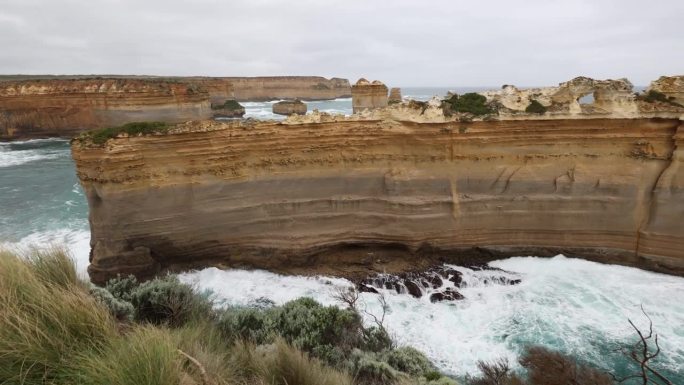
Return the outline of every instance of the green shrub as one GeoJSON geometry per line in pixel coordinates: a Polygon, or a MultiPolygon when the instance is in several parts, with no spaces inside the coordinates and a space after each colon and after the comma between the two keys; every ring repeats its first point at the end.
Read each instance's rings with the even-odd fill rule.
{"type": "Polygon", "coordinates": [[[526,107],[525,111],[528,113],[543,114],[547,112],[547,108],[539,102],[536,100],[531,100],[530,104],[526,107]]]}
{"type": "Polygon", "coordinates": [[[116,298],[125,301],[130,302],[132,298],[132,294],[135,289],[139,286],[139,284],[135,276],[131,275],[122,278],[119,274],[116,278],[111,279],[106,283],[105,288],[108,291],[116,298]]]}
{"type": "Polygon", "coordinates": [[[225,337],[231,340],[243,340],[258,344],[271,343],[275,332],[273,316],[269,312],[264,310],[252,308],[229,308],[220,315],[218,322],[218,326],[225,337]]]}
{"type": "Polygon", "coordinates": [[[487,101],[485,96],[477,93],[466,93],[460,96],[456,94],[453,95],[448,99],[444,101],[451,105],[451,110],[462,113],[469,113],[478,116],[490,114],[495,111],[486,104],[487,101]]]}
{"type": "Polygon", "coordinates": [[[223,104],[215,105],[212,104],[211,108],[215,110],[222,109],[224,109],[232,111],[244,109],[244,108],[239,102],[235,100],[229,99],[230,100],[225,100],[223,104]]]}
{"type": "Polygon", "coordinates": [[[401,347],[387,352],[385,358],[386,362],[394,368],[402,372],[415,376],[423,376],[436,370],[434,366],[423,353],[412,347],[401,347]]]}
{"type": "Polygon", "coordinates": [[[338,308],[333,306],[325,307],[310,298],[301,298],[285,304],[274,312],[274,324],[277,331],[285,340],[302,349],[312,353],[324,351],[328,352],[332,349],[337,348],[346,353],[350,352],[352,349],[363,345],[363,324],[359,314],[351,310],[338,308]]]}
{"type": "Polygon", "coordinates": [[[173,326],[181,326],[192,320],[212,316],[212,301],[205,295],[196,293],[191,286],[181,283],[176,276],[166,276],[143,283],[134,290],[131,296],[131,301],[135,310],[135,320],[141,322],[148,322],[159,325],[166,324],[173,326]]]}
{"type": "Polygon", "coordinates": [[[664,93],[654,90],[650,90],[644,94],[637,95],[637,99],[651,103],[659,102],[666,103],[676,106],[680,107],[684,107],[679,103],[675,102],[674,97],[667,97],[664,93]]]}
{"type": "Polygon", "coordinates": [[[99,302],[107,307],[112,315],[119,321],[128,321],[132,319],[134,310],[131,303],[117,298],[104,288],[92,286],[89,291],[90,295],[94,297],[99,302]]]}
{"type": "Polygon", "coordinates": [[[386,329],[375,326],[363,329],[364,342],[363,349],[368,351],[377,352],[392,349],[394,345],[394,342],[391,337],[388,333],[386,329]]]}
{"type": "Polygon", "coordinates": [[[167,132],[170,128],[169,124],[164,122],[132,122],[116,127],[110,127],[92,131],[85,133],[84,136],[91,139],[93,143],[100,145],[104,144],[108,140],[116,137],[120,134],[125,133],[131,136],[140,135],[147,135],[155,133],[162,133],[167,132]]]}

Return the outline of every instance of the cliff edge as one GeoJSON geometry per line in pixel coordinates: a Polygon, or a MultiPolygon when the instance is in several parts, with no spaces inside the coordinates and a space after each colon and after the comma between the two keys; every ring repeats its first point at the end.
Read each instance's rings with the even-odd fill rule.
{"type": "Polygon", "coordinates": [[[420,103],[405,102],[347,117],[316,113],[290,117],[285,121],[191,122],[180,124],[163,133],[135,136],[121,135],[98,145],[85,136],[72,141],[73,157],[90,206],[91,246],[90,278],[99,283],[119,273],[148,276],[166,268],[213,265],[256,267],[285,272],[334,274],[355,277],[373,270],[404,270],[439,262],[482,261],[513,255],[551,256],[558,253],[684,275],[684,230],[678,222],[684,213],[684,170],[681,166],[684,108],[669,99],[649,101],[624,89],[632,86],[622,81],[581,81],[532,92],[505,87],[499,92],[420,103]],[[594,106],[574,105],[584,92],[596,92],[594,106]],[[526,112],[532,100],[539,100],[546,111],[526,112]],[[472,101],[481,101],[489,110],[480,116],[472,101]]]}

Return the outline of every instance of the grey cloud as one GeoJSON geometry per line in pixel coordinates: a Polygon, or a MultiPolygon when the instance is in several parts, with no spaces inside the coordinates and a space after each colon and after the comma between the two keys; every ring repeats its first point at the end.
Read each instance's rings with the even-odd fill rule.
{"type": "Polygon", "coordinates": [[[679,25],[684,6],[680,0],[661,0],[648,3],[634,0],[575,1],[537,0],[524,1],[496,0],[469,2],[446,0],[417,1],[413,0],[304,0],[296,1],[262,0],[199,1],[157,0],[0,0],[0,73],[102,73],[234,76],[282,75],[316,75],[380,79],[391,85],[464,86],[513,84],[524,85],[550,85],[580,75],[602,78],[628,77],[636,84],[646,84],[660,74],[684,74],[684,32],[679,25]]]}

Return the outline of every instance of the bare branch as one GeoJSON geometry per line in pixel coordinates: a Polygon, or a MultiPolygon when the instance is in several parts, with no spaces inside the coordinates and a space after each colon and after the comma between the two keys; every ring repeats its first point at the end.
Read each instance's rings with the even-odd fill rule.
{"type": "Polygon", "coordinates": [[[386,298],[384,294],[379,294],[378,300],[381,305],[382,314],[380,318],[379,318],[374,314],[364,309],[364,313],[368,315],[373,318],[375,324],[380,328],[384,330],[385,329],[384,324],[384,320],[387,313],[389,309],[386,298]]]}
{"type": "Polygon", "coordinates": [[[360,297],[360,293],[353,287],[337,287],[331,295],[333,299],[334,299],[345,304],[352,310],[358,312],[357,303],[360,297]]]}
{"type": "Polygon", "coordinates": [[[641,305],[641,310],[649,322],[649,330],[646,336],[629,318],[628,321],[639,337],[639,341],[632,346],[631,351],[624,348],[618,349],[622,354],[631,359],[639,365],[639,372],[620,379],[611,374],[611,375],[616,382],[621,383],[630,379],[640,378],[643,385],[654,384],[658,384],[654,379],[649,378],[649,374],[653,375],[666,385],[673,385],[672,382],[656,370],[649,366],[649,361],[653,359],[659,355],[661,351],[658,339],[658,335],[653,333],[653,321],[647,313],[641,305]],[[651,353],[648,342],[653,337],[656,348],[655,352],[651,353]]]}

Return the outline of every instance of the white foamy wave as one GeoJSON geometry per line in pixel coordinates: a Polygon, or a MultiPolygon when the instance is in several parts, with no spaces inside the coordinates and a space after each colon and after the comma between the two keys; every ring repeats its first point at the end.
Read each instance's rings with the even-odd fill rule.
{"type": "MultiPolygon", "coordinates": [[[[517,285],[488,284],[487,277],[491,272],[455,267],[463,273],[464,286],[458,290],[466,297],[461,301],[434,303],[390,290],[384,290],[390,309],[385,323],[399,343],[414,346],[427,354],[442,370],[458,376],[477,372],[477,360],[489,361],[504,357],[514,363],[525,345],[540,344],[572,354],[600,365],[610,365],[601,346],[632,340],[634,334],[627,321],[628,317],[641,327],[647,326],[640,310],[641,303],[653,320],[655,328],[662,339],[661,345],[666,355],[660,357],[660,364],[675,370],[684,366],[684,336],[680,328],[684,323],[684,279],[621,266],[607,265],[559,256],[549,259],[528,257],[508,259],[491,263],[496,267],[509,271],[523,281],[517,285]]],[[[332,294],[335,288],[349,286],[351,282],[341,279],[322,277],[288,277],[261,271],[221,270],[210,268],[181,275],[182,281],[194,283],[202,290],[209,289],[227,304],[245,305],[261,297],[268,298],[279,304],[305,295],[325,304],[335,303],[332,294]]],[[[381,308],[376,294],[362,293],[362,306],[374,314],[380,314],[381,308]]]]}
{"type": "Polygon", "coordinates": [[[284,276],[260,270],[221,270],[214,267],[179,275],[181,281],[195,285],[201,290],[211,290],[216,296],[220,304],[231,305],[247,305],[260,298],[268,298],[279,305],[296,298],[305,297],[312,297],[327,305],[336,304],[331,295],[337,287],[346,287],[351,286],[350,282],[344,279],[327,277],[316,277],[284,276]],[[240,290],[234,290],[237,286],[240,290]]]}
{"type": "Polygon", "coordinates": [[[53,231],[37,232],[27,236],[16,242],[0,241],[0,249],[15,251],[19,253],[23,253],[33,249],[48,249],[54,247],[65,247],[69,252],[76,264],[77,271],[83,278],[87,279],[87,267],[89,263],[90,241],[90,235],[89,231],[81,230],[76,230],[62,229],[53,231]]]}
{"type": "Polygon", "coordinates": [[[6,167],[10,167],[41,160],[57,159],[62,154],[58,152],[48,152],[40,150],[10,150],[7,148],[0,147],[0,168],[6,167]]]}

